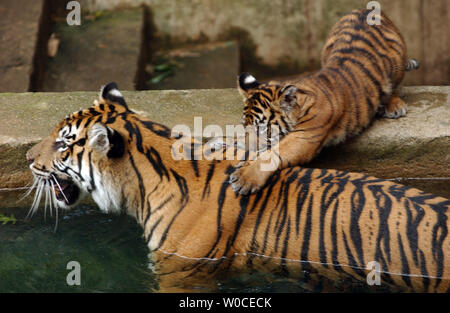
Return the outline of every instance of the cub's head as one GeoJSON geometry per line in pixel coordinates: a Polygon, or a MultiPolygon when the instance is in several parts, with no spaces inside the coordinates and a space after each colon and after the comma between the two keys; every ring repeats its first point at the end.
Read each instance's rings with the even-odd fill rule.
{"type": "Polygon", "coordinates": [[[127,143],[120,131],[118,121],[131,112],[125,102],[115,83],[110,83],[102,88],[99,101],[95,101],[92,107],[74,113],[68,116],[56,126],[49,136],[44,139],[29,150],[26,156],[35,179],[32,189],[36,188],[35,200],[31,209],[33,213],[37,210],[42,194],[46,197],[45,203],[55,207],[66,208],[72,207],[85,195],[89,193],[104,211],[113,210],[120,207],[114,194],[109,193],[106,181],[100,175],[100,168],[102,174],[118,170],[112,166],[120,166],[125,152],[127,143]]]}
{"type": "Polygon", "coordinates": [[[270,126],[278,126],[282,136],[293,130],[299,119],[308,113],[308,108],[312,106],[316,101],[316,95],[314,91],[303,83],[300,78],[296,80],[295,85],[288,82],[273,82],[263,83],[259,82],[251,75],[247,73],[242,73],[238,78],[238,89],[244,97],[244,106],[242,120],[244,126],[248,126],[252,125],[257,126],[264,131],[266,129],[270,130],[270,126]]]}
{"type": "Polygon", "coordinates": [[[296,86],[288,84],[280,84],[275,82],[263,83],[259,82],[251,75],[247,73],[242,73],[238,79],[238,89],[244,97],[244,106],[242,120],[244,126],[248,126],[253,125],[262,127],[266,127],[270,125],[277,125],[284,134],[291,130],[292,124],[289,115],[298,107],[297,100],[297,90],[296,86]]]}

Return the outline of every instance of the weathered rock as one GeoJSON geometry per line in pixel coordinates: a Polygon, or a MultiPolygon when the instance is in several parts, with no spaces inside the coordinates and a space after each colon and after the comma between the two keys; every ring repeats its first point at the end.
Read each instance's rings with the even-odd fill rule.
{"type": "Polygon", "coordinates": [[[16,1],[0,1],[0,46],[2,50],[2,56],[0,59],[0,92],[25,92],[29,90],[30,78],[33,68],[33,60],[38,36],[39,22],[43,8],[43,1],[14,0],[16,1]]]}
{"type": "MultiPolygon", "coordinates": [[[[369,0],[243,0],[212,1],[208,0],[183,1],[173,0],[82,0],[83,8],[92,11],[110,9],[123,6],[136,6],[144,3],[150,6],[154,16],[154,22],[161,35],[170,38],[172,42],[179,42],[206,39],[213,41],[223,38],[239,40],[242,57],[253,64],[243,63],[243,70],[259,73],[265,77],[290,75],[317,68],[320,62],[320,53],[326,37],[334,23],[345,14],[354,9],[362,9],[367,7],[369,0]]],[[[408,46],[409,55],[418,59],[421,63],[421,68],[405,76],[405,85],[448,85],[450,81],[450,63],[448,25],[450,18],[450,2],[446,0],[378,0],[381,10],[388,15],[401,31],[408,46]]]]}
{"type": "Polygon", "coordinates": [[[108,12],[103,12],[95,16],[90,20],[83,19],[80,26],[70,26],[64,21],[56,25],[54,31],[60,40],[58,52],[55,57],[49,59],[42,90],[51,91],[98,90],[100,85],[104,84],[105,80],[117,82],[123,90],[134,90],[139,68],[142,31],[144,23],[143,8],[132,9],[108,12]]]}
{"type": "MultiPolygon", "coordinates": [[[[239,72],[239,50],[236,42],[229,41],[207,44],[197,45],[166,51],[161,51],[157,53],[163,55],[165,60],[169,60],[173,65],[172,69],[173,73],[161,82],[153,84],[148,82],[147,87],[150,89],[173,90],[188,89],[213,89],[232,88],[236,86],[236,79],[239,72]]],[[[155,72],[153,77],[165,74],[155,72]]]]}
{"type": "MultiPolygon", "coordinates": [[[[401,90],[401,94],[410,107],[407,116],[397,120],[377,119],[367,131],[339,146],[326,149],[308,167],[335,168],[345,170],[363,172],[383,178],[396,179],[403,183],[450,198],[450,87],[406,87],[401,90]]],[[[31,178],[25,159],[25,152],[30,145],[47,135],[60,120],[70,113],[89,106],[98,96],[96,92],[72,92],[70,93],[44,93],[0,94],[0,188],[24,186],[31,178]]],[[[210,124],[217,124],[225,130],[224,126],[239,124],[241,119],[242,99],[236,89],[224,89],[220,90],[156,91],[122,92],[129,106],[149,118],[171,127],[178,124],[188,125],[193,130],[194,116],[202,117],[203,128],[210,124]]]]}

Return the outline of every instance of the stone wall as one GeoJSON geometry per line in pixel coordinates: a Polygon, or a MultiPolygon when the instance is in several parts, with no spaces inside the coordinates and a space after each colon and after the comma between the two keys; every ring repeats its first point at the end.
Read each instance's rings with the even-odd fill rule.
{"type": "MultiPolygon", "coordinates": [[[[357,172],[362,172],[382,178],[390,179],[450,198],[450,87],[405,87],[399,91],[409,107],[407,116],[397,120],[377,119],[367,131],[339,146],[325,149],[308,167],[331,168],[357,172]]],[[[65,92],[61,93],[0,93],[0,188],[14,188],[24,186],[32,180],[24,154],[33,144],[49,134],[56,124],[68,114],[90,106],[98,96],[98,92],[65,92]]],[[[208,90],[152,91],[123,91],[124,96],[129,106],[150,119],[172,127],[178,124],[188,125],[193,130],[194,116],[202,117],[203,130],[207,125],[213,124],[221,126],[225,134],[225,125],[234,125],[240,123],[242,111],[242,97],[236,89],[210,89],[208,90]],[[220,98],[220,106],[216,103],[220,98]]]]}
{"type": "MultiPolygon", "coordinates": [[[[194,0],[185,1],[175,0],[82,0],[82,7],[87,11],[106,10],[128,6],[134,6],[144,3],[150,6],[160,35],[169,37],[173,41],[240,39],[244,49],[240,52],[252,57],[259,57],[262,64],[274,67],[276,73],[289,74],[318,68],[320,51],[330,28],[345,13],[356,8],[364,8],[368,1],[364,0],[194,0]]],[[[448,24],[450,20],[450,0],[380,0],[381,8],[394,22],[400,29],[404,36],[408,46],[410,56],[419,59],[421,63],[421,69],[408,75],[405,80],[405,85],[450,85],[450,40],[448,24]]],[[[247,64],[241,64],[244,69],[247,64]]]]}

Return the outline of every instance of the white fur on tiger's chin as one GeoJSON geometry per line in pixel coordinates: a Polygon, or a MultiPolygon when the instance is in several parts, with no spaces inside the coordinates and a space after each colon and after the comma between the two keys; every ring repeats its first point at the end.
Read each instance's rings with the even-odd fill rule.
{"type": "MultiPolygon", "coordinates": [[[[105,186],[100,182],[96,187],[98,188],[91,192],[91,196],[98,206],[100,210],[106,213],[121,213],[121,205],[120,207],[121,200],[120,198],[111,186],[105,186]]],[[[94,176],[98,176],[95,173],[94,176]]]]}
{"type": "Polygon", "coordinates": [[[247,76],[244,80],[244,84],[251,84],[255,82],[257,80],[251,75],[247,76]]]}
{"type": "Polygon", "coordinates": [[[92,198],[96,203],[100,209],[102,211],[106,213],[120,213],[122,208],[121,207],[121,197],[120,192],[117,192],[118,188],[112,184],[111,177],[106,176],[101,174],[95,167],[92,169],[92,173],[93,177],[91,178],[90,165],[84,161],[81,172],[81,176],[83,177],[84,181],[80,183],[82,191],[87,194],[90,194],[92,198]],[[90,183],[91,179],[95,182],[95,190],[90,191],[91,188],[90,183]]]}

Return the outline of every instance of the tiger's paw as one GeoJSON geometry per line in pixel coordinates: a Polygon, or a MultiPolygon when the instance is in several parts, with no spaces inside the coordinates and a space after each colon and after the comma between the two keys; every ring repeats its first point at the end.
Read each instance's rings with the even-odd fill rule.
{"type": "Polygon", "coordinates": [[[235,170],[230,176],[229,181],[233,190],[238,193],[244,195],[257,192],[264,185],[271,174],[271,171],[263,171],[259,170],[259,166],[257,162],[248,162],[242,161],[236,165],[235,170]]]}
{"type": "Polygon", "coordinates": [[[407,110],[407,106],[405,102],[397,96],[393,96],[390,100],[389,104],[384,108],[384,112],[382,113],[382,117],[386,118],[395,119],[405,116],[406,116],[407,110]]]}

